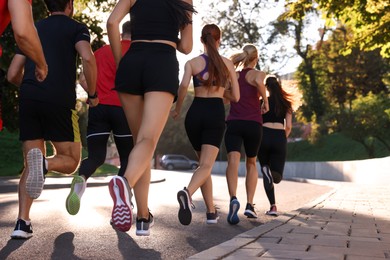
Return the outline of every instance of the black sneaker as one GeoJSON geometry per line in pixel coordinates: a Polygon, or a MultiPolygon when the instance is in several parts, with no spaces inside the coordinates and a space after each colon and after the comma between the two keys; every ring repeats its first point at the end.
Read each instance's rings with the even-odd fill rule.
{"type": "Polygon", "coordinates": [[[252,205],[249,203],[247,203],[246,206],[246,208],[244,212],[244,215],[248,217],[249,218],[257,218],[257,215],[254,208],[254,204],[252,205]]]}
{"type": "Polygon", "coordinates": [[[209,224],[216,224],[218,223],[219,215],[217,209],[215,209],[215,212],[210,213],[206,213],[206,223],[209,224]]]}
{"type": "Polygon", "coordinates": [[[33,232],[31,222],[28,226],[25,221],[21,219],[18,219],[14,230],[11,235],[11,238],[16,239],[25,239],[29,238],[33,236],[33,232]]]}
{"type": "Polygon", "coordinates": [[[142,218],[140,219],[137,218],[136,221],[136,235],[139,236],[149,236],[150,234],[150,229],[153,225],[154,224],[154,220],[153,216],[149,211],[149,219],[142,218]]]}
{"type": "Polygon", "coordinates": [[[237,214],[240,207],[240,204],[236,197],[232,197],[230,203],[229,208],[229,212],[227,217],[227,221],[229,224],[234,225],[238,224],[240,220],[239,219],[238,214],[237,214]]]}
{"type": "Polygon", "coordinates": [[[191,198],[186,188],[183,188],[185,189],[179,191],[177,194],[177,199],[179,203],[180,208],[178,213],[178,217],[181,224],[184,225],[188,225],[191,223],[192,217],[192,203],[191,198]]]}

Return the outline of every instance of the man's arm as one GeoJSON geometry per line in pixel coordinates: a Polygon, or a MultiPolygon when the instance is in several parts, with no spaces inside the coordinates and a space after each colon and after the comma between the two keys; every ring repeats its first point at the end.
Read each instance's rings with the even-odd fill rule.
{"type": "Polygon", "coordinates": [[[78,42],[77,42],[75,46],[82,59],[83,71],[84,77],[85,75],[86,84],[88,87],[88,94],[90,103],[88,103],[92,106],[96,106],[98,103],[98,99],[96,98],[90,98],[90,97],[95,95],[96,93],[96,87],[97,69],[95,57],[93,53],[89,42],[83,40],[78,42]]]}
{"type": "Polygon", "coordinates": [[[27,56],[36,63],[36,76],[38,81],[42,81],[47,77],[48,69],[38,34],[34,25],[31,5],[25,0],[8,0],[8,7],[11,17],[12,28],[13,28],[15,40],[18,46],[23,52],[27,56]]]}
{"type": "Polygon", "coordinates": [[[21,85],[24,73],[24,67],[26,59],[26,57],[22,55],[18,54],[15,54],[8,69],[7,76],[7,81],[17,86],[19,86],[21,85]]]}

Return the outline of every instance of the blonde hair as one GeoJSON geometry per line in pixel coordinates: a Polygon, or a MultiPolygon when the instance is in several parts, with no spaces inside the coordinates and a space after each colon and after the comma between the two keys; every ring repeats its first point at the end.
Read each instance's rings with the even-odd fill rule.
{"type": "Polygon", "coordinates": [[[231,59],[233,63],[236,68],[241,67],[245,67],[258,57],[258,51],[256,47],[252,44],[247,44],[242,47],[241,51],[231,55],[230,59],[231,59]]]}

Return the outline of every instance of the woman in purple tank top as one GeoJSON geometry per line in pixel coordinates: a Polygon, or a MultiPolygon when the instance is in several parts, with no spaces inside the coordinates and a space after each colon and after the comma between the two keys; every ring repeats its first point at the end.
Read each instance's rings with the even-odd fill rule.
{"type": "Polygon", "coordinates": [[[237,214],[240,207],[240,204],[236,196],[239,169],[241,153],[241,146],[244,146],[246,157],[246,185],[247,201],[244,213],[248,218],[258,218],[255,210],[253,201],[257,184],[258,174],[256,164],[256,156],[260,145],[262,134],[262,118],[261,113],[267,112],[269,108],[264,83],[265,73],[254,68],[258,62],[258,53],[257,49],[254,45],[246,44],[239,53],[234,54],[231,58],[236,68],[241,69],[237,72],[240,89],[240,100],[236,103],[231,103],[230,111],[227,120],[227,127],[225,135],[225,144],[228,155],[228,165],[226,171],[226,175],[230,199],[229,213],[227,219],[228,223],[234,225],[239,222],[239,218],[237,214]],[[260,96],[263,100],[263,106],[260,105],[260,96]]]}

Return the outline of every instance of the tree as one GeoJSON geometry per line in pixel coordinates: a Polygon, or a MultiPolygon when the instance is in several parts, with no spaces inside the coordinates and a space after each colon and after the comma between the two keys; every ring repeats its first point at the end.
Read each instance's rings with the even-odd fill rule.
{"type": "Polygon", "coordinates": [[[390,71],[387,60],[380,56],[379,50],[367,51],[362,51],[357,48],[353,48],[350,54],[340,55],[340,51],[348,44],[348,40],[351,36],[350,30],[341,25],[331,33],[327,40],[322,42],[322,47],[317,49],[314,64],[317,71],[317,81],[327,105],[326,118],[328,127],[335,127],[336,132],[340,125],[339,123],[343,113],[346,113],[352,109],[352,102],[360,96],[365,96],[370,92],[374,94],[383,93],[389,93],[383,80],[390,71]]]}
{"type": "MultiPolygon", "coordinates": [[[[353,1],[343,0],[315,0],[319,5],[319,9],[325,11],[327,19],[337,19],[348,26],[353,29],[354,36],[353,40],[348,43],[347,49],[349,53],[353,47],[368,51],[372,50],[379,49],[383,57],[390,58],[390,5],[388,0],[357,0],[353,1]]],[[[302,0],[306,2],[313,2],[309,0],[302,0]]]]}
{"type": "MultiPolygon", "coordinates": [[[[316,9],[309,5],[295,5],[287,9],[284,13],[279,16],[277,20],[272,23],[273,29],[267,43],[270,44],[280,42],[282,42],[284,37],[292,37],[295,41],[294,48],[298,56],[302,58],[302,62],[298,69],[301,73],[298,75],[299,85],[303,95],[304,103],[301,109],[303,111],[302,116],[309,122],[313,116],[317,119],[317,122],[322,122],[322,118],[325,112],[325,108],[323,95],[319,89],[316,75],[317,71],[314,66],[315,52],[312,45],[307,37],[305,37],[305,28],[310,24],[311,18],[317,14],[316,9]]],[[[324,33],[319,34],[318,41],[322,43],[324,33]]]]}
{"type": "Polygon", "coordinates": [[[375,156],[374,141],[377,140],[383,144],[390,153],[390,144],[388,140],[390,139],[390,133],[388,130],[390,127],[390,95],[387,93],[374,94],[370,92],[367,96],[360,96],[352,102],[352,108],[348,114],[346,114],[346,120],[341,121],[348,125],[347,127],[343,127],[343,132],[362,144],[365,148],[370,158],[374,158],[375,156]]]}
{"type": "MultiPolygon", "coordinates": [[[[246,43],[251,43],[257,46],[260,55],[260,67],[268,71],[270,63],[287,57],[280,55],[282,56],[277,55],[286,51],[274,50],[276,49],[266,45],[266,28],[269,18],[268,12],[276,6],[276,3],[270,3],[269,1],[259,0],[229,0],[213,1],[203,0],[201,5],[208,5],[207,12],[203,17],[204,23],[215,23],[220,27],[223,33],[221,45],[221,49],[239,49],[246,43]]],[[[285,47],[281,46],[279,47],[282,49],[285,47]]]]}

